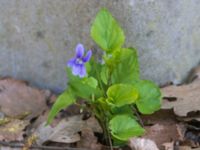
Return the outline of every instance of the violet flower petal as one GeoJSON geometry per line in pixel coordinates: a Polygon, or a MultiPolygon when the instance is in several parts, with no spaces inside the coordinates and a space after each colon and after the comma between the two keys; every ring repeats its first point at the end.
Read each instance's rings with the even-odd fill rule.
{"type": "Polygon", "coordinates": [[[82,78],[86,76],[86,69],[84,65],[83,64],[80,68],[79,77],[82,78]]]}
{"type": "Polygon", "coordinates": [[[76,49],[76,57],[78,58],[82,58],[84,54],[84,46],[81,44],[77,44],[76,49]]]}
{"type": "Polygon", "coordinates": [[[75,65],[76,59],[77,58],[71,58],[67,63],[68,68],[69,67],[73,67],[74,63],[75,65]]]}
{"type": "Polygon", "coordinates": [[[72,70],[72,74],[76,76],[80,74],[81,65],[75,64],[74,66],[73,64],[72,70]]]}
{"type": "Polygon", "coordinates": [[[83,57],[82,61],[86,63],[87,62],[89,61],[92,55],[92,52],[93,51],[89,50],[86,55],[87,56],[83,57]]]}

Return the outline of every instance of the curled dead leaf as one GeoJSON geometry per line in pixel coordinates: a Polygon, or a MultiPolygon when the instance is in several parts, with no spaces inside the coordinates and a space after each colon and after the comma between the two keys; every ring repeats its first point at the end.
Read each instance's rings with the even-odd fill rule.
{"type": "Polygon", "coordinates": [[[163,101],[162,108],[165,109],[173,109],[175,114],[178,116],[183,118],[184,119],[191,120],[196,119],[194,120],[199,120],[200,116],[199,117],[200,107],[200,66],[198,66],[192,70],[187,80],[189,84],[187,84],[179,86],[169,86],[162,88],[162,91],[164,99],[163,101]]]}
{"type": "Polygon", "coordinates": [[[129,146],[130,146],[132,150],[159,150],[156,144],[152,140],[143,138],[131,138],[129,141],[129,146]]]}
{"type": "Polygon", "coordinates": [[[182,117],[186,117],[190,112],[196,112],[200,111],[200,79],[191,83],[191,84],[179,86],[170,86],[163,88],[162,89],[163,96],[164,98],[162,106],[162,109],[173,109],[175,114],[178,116],[182,117]]]}
{"type": "Polygon", "coordinates": [[[78,132],[81,132],[84,128],[88,128],[92,130],[94,132],[100,132],[102,131],[99,125],[95,119],[96,118],[91,117],[90,119],[86,120],[82,120],[82,115],[75,115],[77,116],[73,116],[66,118],[68,119],[63,119],[54,127],[49,126],[51,125],[45,126],[46,123],[45,122],[40,125],[36,130],[35,133],[38,137],[37,142],[38,144],[42,144],[47,141],[51,141],[63,143],[73,143],[79,141],[80,141],[80,136],[78,132]]]}
{"type": "Polygon", "coordinates": [[[75,116],[71,117],[66,120],[64,119],[59,122],[57,126],[53,127],[49,126],[51,125],[45,126],[46,122],[43,123],[36,129],[35,134],[36,135],[38,136],[37,142],[38,144],[42,144],[47,141],[51,141],[65,143],[72,143],[76,142],[80,140],[80,136],[79,136],[78,132],[81,131],[82,125],[83,127],[83,122],[81,116],[75,116]]]}
{"type": "Polygon", "coordinates": [[[187,79],[187,82],[190,83],[200,78],[200,65],[191,70],[191,72],[187,79]]]}

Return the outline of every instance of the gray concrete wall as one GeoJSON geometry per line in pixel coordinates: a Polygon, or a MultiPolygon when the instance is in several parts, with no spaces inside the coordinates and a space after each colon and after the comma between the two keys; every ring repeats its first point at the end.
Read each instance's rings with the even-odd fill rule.
{"type": "Polygon", "coordinates": [[[200,61],[200,0],[0,0],[0,75],[5,76],[9,75],[16,78],[28,80],[34,85],[45,88],[50,88],[56,91],[60,91],[65,87],[66,77],[64,68],[67,60],[73,56],[73,50],[77,42],[82,42],[88,48],[96,47],[89,34],[90,25],[100,7],[107,7],[117,19],[125,31],[126,37],[126,46],[131,46],[135,47],[139,50],[142,77],[153,80],[160,84],[170,81],[179,82],[186,77],[188,71],[200,61]]]}

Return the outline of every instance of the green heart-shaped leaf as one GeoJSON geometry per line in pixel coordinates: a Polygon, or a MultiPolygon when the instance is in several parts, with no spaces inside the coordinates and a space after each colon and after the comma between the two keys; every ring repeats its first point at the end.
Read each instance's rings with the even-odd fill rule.
{"type": "Polygon", "coordinates": [[[135,84],[135,86],[139,93],[139,97],[137,101],[136,102],[137,107],[139,111],[143,114],[151,114],[160,109],[161,105],[162,95],[158,86],[152,82],[151,81],[143,80],[142,80],[135,84]]]}
{"type": "Polygon", "coordinates": [[[143,134],[145,130],[139,125],[135,119],[128,115],[118,115],[114,117],[110,120],[109,124],[109,128],[111,131],[112,136],[117,139],[122,141],[126,141],[130,138],[135,136],[139,136],[143,134]]]}
{"type": "Polygon", "coordinates": [[[107,99],[106,101],[110,104],[118,107],[128,104],[134,103],[138,97],[138,93],[136,89],[131,85],[125,84],[115,84],[108,88],[107,93],[108,98],[107,99]]]}

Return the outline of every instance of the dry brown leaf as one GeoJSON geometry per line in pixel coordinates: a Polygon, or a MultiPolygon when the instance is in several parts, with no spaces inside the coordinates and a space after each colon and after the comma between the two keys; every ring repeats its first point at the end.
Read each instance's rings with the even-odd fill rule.
{"type": "Polygon", "coordinates": [[[178,123],[175,115],[174,114],[173,110],[162,110],[162,109],[158,111],[153,114],[149,115],[142,115],[141,118],[144,124],[144,125],[148,126],[156,124],[160,124],[165,125],[174,124],[178,123]]]}
{"type": "Polygon", "coordinates": [[[27,85],[25,82],[9,78],[5,78],[0,80],[0,110],[8,116],[13,117],[17,117],[29,114],[28,117],[28,118],[32,118],[38,116],[42,111],[46,109],[46,100],[47,96],[45,92],[44,91],[33,88],[27,85]]]}
{"type": "Polygon", "coordinates": [[[178,139],[181,141],[184,141],[185,139],[185,134],[187,129],[185,125],[180,123],[181,124],[177,124],[176,126],[178,135],[178,139]]]}
{"type": "Polygon", "coordinates": [[[15,120],[12,120],[8,123],[4,125],[0,126],[0,140],[11,141],[19,141],[23,140],[23,135],[24,131],[23,131],[26,126],[28,125],[28,121],[26,121],[14,119],[15,120]]]}
{"type": "Polygon", "coordinates": [[[164,146],[164,150],[174,150],[174,142],[169,142],[167,143],[163,143],[162,145],[164,146]]]}
{"type": "Polygon", "coordinates": [[[170,124],[156,124],[152,126],[148,127],[149,126],[145,127],[146,131],[146,134],[143,136],[141,137],[153,140],[157,145],[160,148],[162,148],[163,143],[167,143],[173,141],[175,141],[179,139],[179,135],[178,133],[176,124],[172,123],[174,124],[168,123],[170,124]]]}
{"type": "Polygon", "coordinates": [[[192,83],[179,86],[170,86],[162,88],[163,97],[164,97],[162,108],[165,109],[173,109],[174,113],[178,116],[176,118],[187,123],[181,125],[177,125],[177,129],[179,137],[179,139],[182,143],[182,148],[180,145],[179,149],[183,149],[190,150],[191,148],[184,145],[190,145],[194,147],[198,147],[198,139],[199,129],[197,124],[200,119],[200,106],[200,66],[199,66],[193,70],[187,81],[192,83]]]}
{"type": "Polygon", "coordinates": [[[81,132],[81,140],[77,143],[77,147],[90,149],[91,150],[100,150],[102,149],[102,145],[97,142],[97,137],[95,137],[93,130],[90,128],[83,128],[81,132]]]}
{"type": "Polygon", "coordinates": [[[38,144],[42,144],[47,141],[61,142],[64,143],[72,143],[76,142],[80,140],[80,137],[78,133],[82,129],[83,123],[81,116],[75,116],[68,118],[68,120],[66,120],[64,119],[60,121],[57,126],[53,127],[49,126],[51,125],[45,126],[46,122],[45,122],[38,127],[35,132],[35,133],[38,137],[37,142],[38,144]]]}
{"type": "Polygon", "coordinates": [[[182,118],[184,120],[186,119],[187,121],[194,120],[192,119],[199,121],[200,115],[199,117],[198,113],[200,110],[200,66],[198,66],[192,70],[187,80],[190,84],[178,86],[170,86],[163,88],[162,89],[164,99],[162,107],[164,109],[169,109],[173,108],[175,114],[182,118]]]}
{"type": "Polygon", "coordinates": [[[102,133],[103,132],[102,129],[99,124],[97,120],[95,119],[97,118],[91,117],[89,119],[85,120],[86,126],[87,127],[91,128],[93,131],[93,132],[97,132],[102,133]]]}
{"type": "Polygon", "coordinates": [[[146,115],[141,117],[144,122],[145,127],[146,131],[145,135],[141,137],[153,140],[157,145],[159,149],[161,149],[163,148],[162,144],[171,142],[173,140],[180,140],[181,138],[177,129],[179,125],[177,121],[176,117],[173,112],[173,110],[160,110],[155,113],[151,115],[146,115]]]}
{"type": "Polygon", "coordinates": [[[154,141],[150,140],[151,139],[139,138],[131,138],[129,141],[129,146],[130,146],[132,150],[159,150],[157,146],[154,141]]]}
{"type": "Polygon", "coordinates": [[[200,78],[200,65],[195,68],[193,69],[192,70],[187,80],[188,83],[189,81],[189,83],[194,81],[200,78]]]}
{"type": "Polygon", "coordinates": [[[163,96],[164,98],[162,106],[162,109],[171,109],[173,108],[175,114],[181,117],[185,117],[191,112],[195,112],[200,111],[200,79],[198,79],[191,83],[191,84],[179,86],[170,86],[163,88],[162,89],[163,96]],[[170,99],[174,99],[175,100],[170,100],[170,99]]]}
{"type": "MultiPolygon", "coordinates": [[[[188,146],[179,146],[179,150],[192,150],[192,148],[188,146]]],[[[194,150],[194,149],[193,148],[193,150],[194,150]]]]}
{"type": "Polygon", "coordinates": [[[38,127],[35,132],[35,133],[38,137],[37,143],[40,144],[42,144],[47,141],[51,141],[65,143],[72,143],[76,142],[80,140],[80,135],[77,133],[83,130],[82,129],[86,128],[90,128],[94,133],[94,131],[96,132],[103,131],[99,129],[99,124],[96,123],[93,118],[86,120],[82,120],[82,115],[78,115],[76,116],[68,117],[68,119],[63,119],[54,127],[49,126],[51,125],[45,126],[45,122],[38,127]]]}

